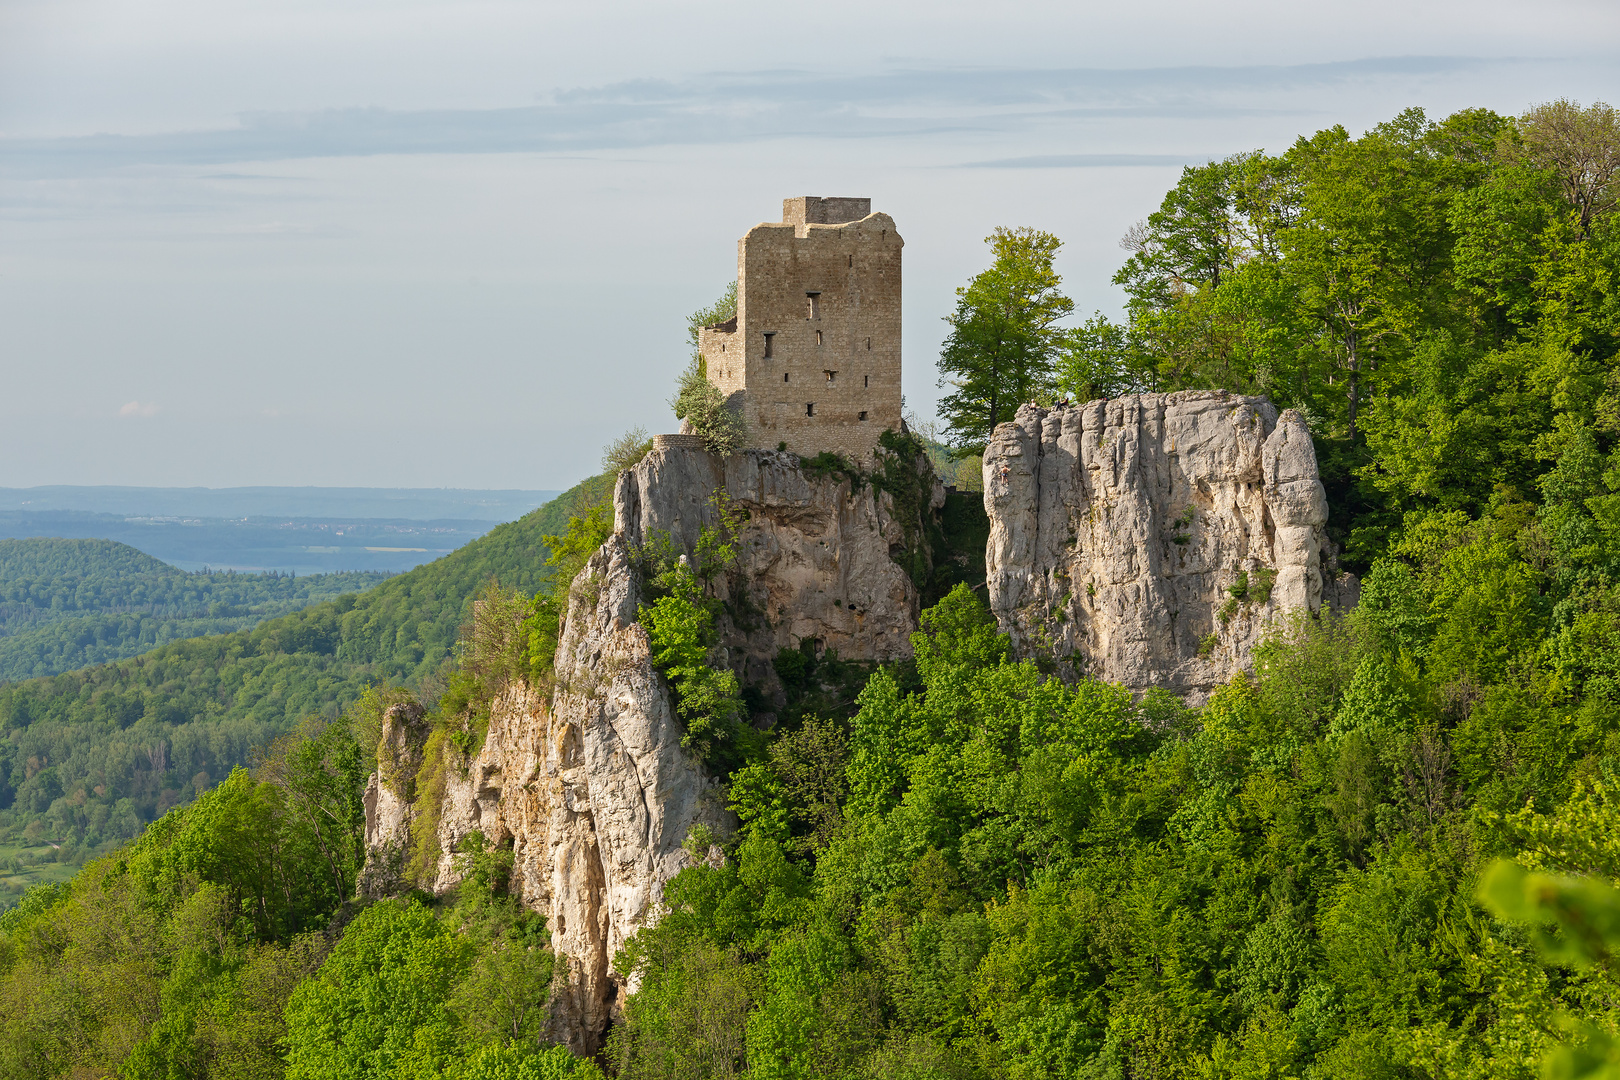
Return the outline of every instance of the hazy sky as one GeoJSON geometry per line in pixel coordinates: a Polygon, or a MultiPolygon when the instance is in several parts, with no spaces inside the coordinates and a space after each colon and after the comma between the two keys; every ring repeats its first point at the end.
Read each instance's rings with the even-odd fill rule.
{"type": "Polygon", "coordinates": [[[869,195],[905,236],[905,379],[908,407],[927,419],[938,395],[933,362],[955,287],[985,265],[983,238],[995,225],[1036,225],[1065,238],[1060,267],[1081,312],[1117,310],[1118,237],[1155,207],[1184,164],[1289,142],[1337,122],[1357,133],[1413,104],[1437,116],[1471,105],[1512,113],[1553,97],[1620,102],[1620,4],[1604,2],[1274,2],[814,4],[372,0],[0,0],[0,487],[58,484],[564,487],[595,469],[602,445],[630,426],[673,430],[667,399],[685,354],[683,315],[713,298],[735,274],[735,239],[794,194],[869,195]]]}

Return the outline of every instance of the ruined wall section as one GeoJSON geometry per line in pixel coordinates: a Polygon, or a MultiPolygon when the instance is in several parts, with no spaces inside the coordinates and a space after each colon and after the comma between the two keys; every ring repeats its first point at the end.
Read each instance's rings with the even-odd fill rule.
{"type": "Polygon", "coordinates": [[[771,450],[786,442],[788,451],[808,457],[828,449],[855,461],[868,461],[883,430],[899,430],[901,417],[901,238],[888,214],[868,213],[856,220],[821,223],[869,207],[869,200],[799,198],[784,204],[784,222],[759,224],[739,241],[737,317],[732,323],[700,331],[700,347],[711,380],[743,410],[750,446],[771,450]]]}
{"type": "Polygon", "coordinates": [[[1337,573],[1326,532],[1327,507],[1309,431],[1298,411],[1278,412],[1267,399],[1215,391],[1135,396],[1050,409],[1027,405],[993,433],[984,457],[985,505],[992,524],[987,560],[989,604],[1021,654],[1056,656],[1076,674],[1093,674],[1141,693],[1161,685],[1196,703],[1252,663],[1253,648],[1282,612],[1353,606],[1358,591],[1354,578],[1337,573]]]}

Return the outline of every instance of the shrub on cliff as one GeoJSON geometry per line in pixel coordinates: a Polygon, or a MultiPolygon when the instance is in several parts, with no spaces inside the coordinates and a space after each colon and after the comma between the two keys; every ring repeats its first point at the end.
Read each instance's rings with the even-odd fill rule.
{"type": "Polygon", "coordinates": [[[679,378],[677,393],[671,403],[677,418],[689,422],[693,433],[703,438],[710,451],[723,455],[732,453],[742,445],[746,438],[746,424],[739,412],[728,405],[725,396],[707,379],[705,360],[698,355],[679,378]]]}

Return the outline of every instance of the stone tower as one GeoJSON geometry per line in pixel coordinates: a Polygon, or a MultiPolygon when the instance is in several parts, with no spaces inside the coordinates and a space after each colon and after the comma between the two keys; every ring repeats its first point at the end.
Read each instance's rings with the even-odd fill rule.
{"type": "Polygon", "coordinates": [[[785,448],[804,457],[828,450],[858,461],[869,458],[883,430],[899,430],[901,421],[901,239],[889,215],[870,212],[870,199],[805,197],[784,199],[782,222],[757,224],[738,242],[738,313],[732,321],[701,329],[699,347],[709,378],[741,412],[747,424],[749,446],[765,449],[785,448]]]}

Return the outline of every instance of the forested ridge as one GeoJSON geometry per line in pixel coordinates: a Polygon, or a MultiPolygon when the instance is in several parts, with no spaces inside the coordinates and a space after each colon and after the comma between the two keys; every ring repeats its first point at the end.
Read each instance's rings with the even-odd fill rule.
{"type": "Polygon", "coordinates": [[[388,576],[378,572],[351,572],[304,576],[204,571],[189,574],[126,545],[108,540],[63,539],[0,539],[0,681],[54,674],[100,662],[128,657],[176,640],[243,629],[317,601],[367,589],[388,576]]]}
{"type": "MultiPolygon", "coordinates": [[[[1412,110],[1358,137],[1333,127],[1278,155],[1246,154],[1190,170],[1127,240],[1125,319],[1067,323],[1049,233],[1009,228],[991,237],[993,264],[960,292],[942,364],[951,440],[964,457],[1021,401],[1206,387],[1263,393],[1310,416],[1345,560],[1363,575],[1362,603],[1348,615],[1280,617],[1247,674],[1195,710],[1167,695],[1048,677],[1048,657],[1015,658],[975,591],[960,585],[924,614],[913,661],[866,672],[797,652],[777,660],[793,704],[768,734],[745,726],[710,649],[706,555],[653,576],[643,619],[693,737],[731,739],[725,779],[737,835],[689,837],[693,852],[725,851],[668,882],[664,916],[614,961],[639,980],[596,1063],[579,1062],[546,1041],[547,929],[511,904],[508,852],[469,844],[457,892],[355,905],[361,787],[389,689],[305,725],[267,755],[66,884],[33,892],[0,922],[0,1072],[24,1075],[538,1078],[574,1075],[940,1080],[1188,1077],[1415,1078],[1620,1076],[1620,516],[1620,123],[1612,109],[1553,102],[1511,119],[1475,109],[1435,122],[1412,110]]],[[[563,540],[501,599],[528,634],[471,633],[430,714],[437,739],[475,746],[481,706],[505,678],[545,679],[546,572],[565,572],[600,537],[604,518],[581,501],[563,540]]],[[[89,675],[0,690],[1,717],[96,707],[89,675]]],[[[274,623],[289,645],[308,626],[332,625],[333,656],[356,640],[342,622],[408,574],[319,623],[305,612],[274,623]]]]}
{"type": "MultiPolygon", "coordinates": [[[[385,581],[363,593],[346,593],[234,632],[177,640],[132,658],[0,685],[0,874],[28,873],[35,860],[73,866],[136,835],[147,823],[202,792],[309,714],[333,716],[371,685],[429,685],[446,664],[477,592],[491,578],[531,592],[538,588],[547,552],[543,537],[564,530],[570,510],[603,494],[608,480],[597,476],[520,520],[499,527],[451,555],[385,581]]],[[[62,623],[46,623],[38,632],[73,623],[67,612],[98,603],[162,604],[243,603],[282,591],[295,596],[301,579],[185,574],[122,545],[80,541],[0,541],[0,559],[19,584],[0,588],[6,613],[63,613],[62,623]],[[111,554],[123,584],[103,583],[93,571],[111,554]]],[[[378,575],[332,575],[359,584],[371,584],[378,575]]]]}

